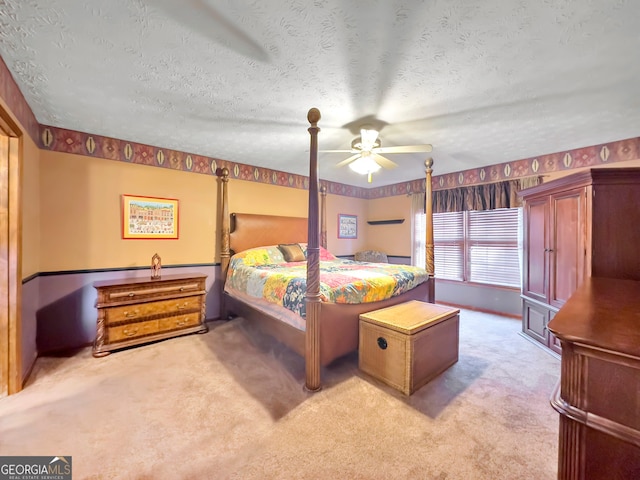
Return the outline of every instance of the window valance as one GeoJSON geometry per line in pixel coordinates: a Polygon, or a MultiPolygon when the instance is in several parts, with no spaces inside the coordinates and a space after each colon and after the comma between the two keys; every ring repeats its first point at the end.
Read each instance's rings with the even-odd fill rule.
{"type": "Polygon", "coordinates": [[[518,195],[519,191],[542,183],[540,176],[507,181],[433,191],[433,212],[437,213],[475,210],[479,211],[503,208],[513,208],[521,206],[521,199],[518,195]]]}

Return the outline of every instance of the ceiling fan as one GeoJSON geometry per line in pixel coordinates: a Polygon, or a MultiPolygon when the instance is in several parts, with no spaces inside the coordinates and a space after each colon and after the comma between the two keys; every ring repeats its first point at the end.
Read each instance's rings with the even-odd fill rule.
{"type": "Polygon", "coordinates": [[[338,163],[335,167],[342,167],[348,165],[355,172],[368,175],[368,182],[371,183],[373,174],[382,168],[391,169],[395,168],[399,165],[380,154],[431,152],[433,147],[429,144],[385,147],[382,148],[378,130],[368,126],[363,126],[360,131],[360,136],[355,138],[352,142],[350,150],[323,150],[323,152],[351,152],[353,155],[338,163]]]}

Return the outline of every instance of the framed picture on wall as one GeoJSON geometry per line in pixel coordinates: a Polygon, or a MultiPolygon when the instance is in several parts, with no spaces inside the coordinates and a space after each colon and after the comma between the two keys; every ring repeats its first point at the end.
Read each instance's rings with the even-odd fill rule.
{"type": "Polygon", "coordinates": [[[338,238],[345,239],[357,239],[357,215],[338,214],[338,238]]]}
{"type": "Polygon", "coordinates": [[[179,239],[179,201],[175,199],[129,195],[122,195],[122,239],[179,239]]]}

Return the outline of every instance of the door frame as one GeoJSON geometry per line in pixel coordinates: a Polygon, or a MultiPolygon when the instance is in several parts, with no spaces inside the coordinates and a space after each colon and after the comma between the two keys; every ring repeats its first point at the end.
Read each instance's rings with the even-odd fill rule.
{"type": "Polygon", "coordinates": [[[22,389],[22,336],[21,332],[22,280],[22,231],[21,184],[23,149],[22,132],[4,108],[0,104],[0,397],[16,393],[22,389]]]}

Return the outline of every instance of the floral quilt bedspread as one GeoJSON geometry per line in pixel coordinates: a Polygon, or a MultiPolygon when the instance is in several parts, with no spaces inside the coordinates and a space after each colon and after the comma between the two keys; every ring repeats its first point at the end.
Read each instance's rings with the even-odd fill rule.
{"type": "MultiPolygon", "coordinates": [[[[320,293],[322,302],[353,304],[380,301],[406,292],[429,279],[426,270],[415,266],[358,262],[340,259],[321,247],[320,252],[320,293]]],[[[306,313],[305,306],[306,284],[306,262],[286,262],[277,246],[257,248],[245,251],[233,256],[230,262],[225,288],[238,291],[282,306],[304,317],[306,313]]]]}

